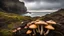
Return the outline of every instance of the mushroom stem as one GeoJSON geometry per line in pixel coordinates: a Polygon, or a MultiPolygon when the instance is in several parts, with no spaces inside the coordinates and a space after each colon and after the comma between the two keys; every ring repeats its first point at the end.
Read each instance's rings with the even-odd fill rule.
{"type": "Polygon", "coordinates": [[[19,32],[20,34],[20,29],[19,32]]]}
{"type": "Polygon", "coordinates": [[[48,29],[44,34],[44,36],[46,36],[49,32],[51,30],[48,29]]]}
{"type": "Polygon", "coordinates": [[[36,34],[36,33],[34,29],[33,30],[35,36],[36,34]]]}
{"type": "Polygon", "coordinates": [[[38,31],[40,34],[40,29],[38,24],[38,31]]]}
{"type": "Polygon", "coordinates": [[[43,29],[43,25],[41,25],[41,30],[40,35],[42,35],[44,30],[43,29]]]}
{"type": "Polygon", "coordinates": [[[38,29],[36,29],[37,34],[38,33],[38,29]]]}

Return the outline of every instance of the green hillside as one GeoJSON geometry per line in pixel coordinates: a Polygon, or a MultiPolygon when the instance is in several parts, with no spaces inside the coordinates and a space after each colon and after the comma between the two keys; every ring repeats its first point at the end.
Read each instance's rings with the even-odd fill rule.
{"type": "Polygon", "coordinates": [[[26,21],[31,20],[31,17],[23,16],[11,13],[0,12],[0,35],[5,36],[9,36],[10,35],[11,36],[12,35],[11,32],[12,29],[17,27],[20,26],[22,21],[26,21]]]}

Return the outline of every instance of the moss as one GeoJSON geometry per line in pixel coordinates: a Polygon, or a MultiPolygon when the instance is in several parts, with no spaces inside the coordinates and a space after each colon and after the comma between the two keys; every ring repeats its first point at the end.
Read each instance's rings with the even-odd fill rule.
{"type": "Polygon", "coordinates": [[[0,34],[2,34],[2,36],[12,36],[12,34],[11,30],[16,27],[20,26],[22,21],[27,20],[32,20],[31,17],[22,16],[17,14],[9,13],[4,12],[0,12],[0,23],[1,21],[0,26],[0,34]]]}
{"type": "Polygon", "coordinates": [[[2,29],[1,31],[0,29],[0,33],[3,35],[1,36],[12,36],[12,32],[11,31],[6,29],[2,29]]]}

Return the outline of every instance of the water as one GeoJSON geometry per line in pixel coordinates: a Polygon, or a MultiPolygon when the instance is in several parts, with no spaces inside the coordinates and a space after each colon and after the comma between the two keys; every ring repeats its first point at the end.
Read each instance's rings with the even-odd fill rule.
{"type": "Polygon", "coordinates": [[[40,16],[46,16],[44,15],[49,14],[53,12],[32,12],[30,13],[25,14],[22,16],[29,16],[33,17],[40,16]]]}

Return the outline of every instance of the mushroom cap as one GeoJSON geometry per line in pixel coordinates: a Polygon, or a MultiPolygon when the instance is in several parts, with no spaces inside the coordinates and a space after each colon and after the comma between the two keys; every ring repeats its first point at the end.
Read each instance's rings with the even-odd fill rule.
{"type": "Polygon", "coordinates": [[[37,19],[36,22],[39,22],[41,20],[37,19]]]}
{"type": "Polygon", "coordinates": [[[51,24],[55,24],[57,23],[52,20],[48,20],[50,21],[46,21],[47,23],[51,24]]]}
{"type": "Polygon", "coordinates": [[[18,27],[17,30],[20,30],[21,28],[22,27],[18,27]]]}
{"type": "Polygon", "coordinates": [[[23,23],[25,22],[21,22],[21,24],[23,23]]]}
{"type": "Polygon", "coordinates": [[[12,31],[12,32],[16,32],[18,30],[15,29],[13,30],[12,31]]]}
{"type": "Polygon", "coordinates": [[[46,29],[53,30],[55,29],[52,25],[49,25],[45,26],[46,29]]]}
{"type": "Polygon", "coordinates": [[[27,23],[27,26],[31,25],[31,23],[27,23]]]}
{"type": "Polygon", "coordinates": [[[44,25],[49,25],[47,23],[43,21],[38,21],[40,22],[35,22],[35,24],[44,25]]]}
{"type": "Polygon", "coordinates": [[[26,28],[28,28],[28,26],[23,27],[26,28]]]}
{"type": "Polygon", "coordinates": [[[34,21],[30,22],[32,23],[36,22],[34,21]]]}
{"type": "Polygon", "coordinates": [[[34,24],[33,24],[28,27],[32,29],[34,29],[38,27],[34,24]]]}
{"type": "Polygon", "coordinates": [[[29,30],[25,33],[27,34],[31,34],[32,32],[33,31],[29,30]]]}

